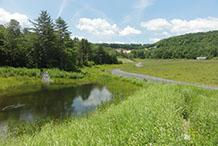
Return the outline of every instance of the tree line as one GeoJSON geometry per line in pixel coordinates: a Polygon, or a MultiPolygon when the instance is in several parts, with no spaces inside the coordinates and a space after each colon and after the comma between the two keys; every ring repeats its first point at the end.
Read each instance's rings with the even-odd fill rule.
{"type": "Polygon", "coordinates": [[[172,37],[167,39],[164,39],[156,43],[148,45],[144,45],[144,48],[133,49],[130,54],[124,54],[125,56],[123,57],[132,58],[139,58],[143,59],[147,58],[160,59],[195,59],[198,57],[205,57],[209,58],[218,57],[218,31],[211,31],[209,32],[204,32],[187,34],[179,36],[172,37]]]}
{"type": "Polygon", "coordinates": [[[147,48],[153,45],[147,44],[120,44],[110,43],[112,44],[106,43],[102,43],[101,45],[105,46],[106,47],[110,47],[114,49],[121,49],[119,48],[130,50],[142,49],[147,48]]]}
{"type": "Polygon", "coordinates": [[[67,23],[60,17],[54,21],[48,13],[47,11],[42,11],[37,19],[31,22],[31,28],[21,28],[19,22],[13,19],[9,23],[5,25],[0,25],[0,66],[26,67],[31,68],[58,68],[63,70],[72,71],[76,70],[80,67],[85,66],[92,64],[109,64],[118,63],[115,51],[100,45],[91,44],[85,39],[80,40],[77,38],[71,39],[71,33],[68,29],[67,23]]]}
{"type": "Polygon", "coordinates": [[[197,57],[201,57],[203,56],[209,58],[218,57],[218,31],[210,31],[212,32],[198,33],[188,34],[169,38],[167,39],[162,40],[156,43],[151,47],[145,51],[145,58],[153,58],[172,59],[180,59],[184,58],[189,59],[196,59],[197,57]]]}

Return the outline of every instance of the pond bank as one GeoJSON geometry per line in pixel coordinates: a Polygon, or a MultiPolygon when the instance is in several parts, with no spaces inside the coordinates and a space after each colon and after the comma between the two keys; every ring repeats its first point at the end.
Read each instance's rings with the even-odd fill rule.
{"type": "MultiPolygon", "coordinates": [[[[19,136],[25,134],[33,134],[36,132],[40,131],[42,126],[53,121],[57,121],[60,123],[65,120],[75,118],[79,115],[85,113],[82,117],[85,117],[92,114],[92,113],[86,111],[105,110],[112,104],[117,104],[126,99],[135,92],[140,89],[140,86],[128,80],[124,80],[118,77],[111,76],[110,73],[103,72],[98,68],[85,68],[84,71],[86,73],[85,77],[73,79],[52,77],[53,82],[45,87],[41,82],[40,77],[26,77],[25,74],[17,76],[16,75],[8,77],[1,77],[1,81],[5,81],[0,83],[0,87],[3,86],[5,88],[0,88],[0,107],[0,126],[8,127],[8,133],[13,136],[19,136]]],[[[22,69],[17,70],[13,67],[13,72],[20,72],[22,69]]],[[[30,71],[26,69],[23,71],[30,71]]],[[[53,70],[50,70],[51,73],[53,70]]]]}

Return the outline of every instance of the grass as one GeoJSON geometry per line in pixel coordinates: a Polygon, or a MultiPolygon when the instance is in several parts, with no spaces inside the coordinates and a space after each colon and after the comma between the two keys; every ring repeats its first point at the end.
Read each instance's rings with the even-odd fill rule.
{"type": "MultiPolygon", "coordinates": [[[[72,87],[73,86],[79,86],[85,84],[95,83],[97,84],[106,86],[113,95],[114,99],[110,102],[102,106],[99,110],[103,110],[107,108],[112,102],[117,104],[124,100],[142,87],[142,84],[137,83],[133,80],[123,79],[113,76],[106,72],[102,71],[101,67],[96,66],[92,68],[83,68],[82,72],[85,76],[78,78],[74,79],[70,78],[63,78],[59,76],[54,76],[57,70],[49,70],[53,76],[51,77],[53,81],[47,90],[51,90],[54,88],[65,88],[68,86],[72,87]]],[[[0,100],[4,100],[8,97],[19,95],[35,93],[41,91],[42,85],[41,80],[39,76],[35,76],[31,77],[24,72],[29,72],[30,74],[36,69],[30,69],[32,70],[17,68],[19,69],[13,68],[6,68],[0,68],[1,72],[0,76],[0,100]],[[3,77],[10,72],[12,74],[8,77],[3,77]]],[[[36,124],[25,124],[14,121],[13,122],[10,127],[11,131],[10,135],[19,135],[27,133],[29,134],[33,134],[35,128],[38,132],[41,128],[37,126],[40,126],[51,120],[52,119],[45,119],[44,122],[36,122],[36,124]]],[[[62,72],[58,71],[58,74],[62,74],[62,72]]],[[[69,75],[72,74],[68,72],[69,75]]],[[[72,73],[74,75],[75,73],[72,73]]]]}
{"type": "Polygon", "coordinates": [[[52,123],[45,125],[41,131],[33,136],[28,135],[24,135],[15,139],[9,139],[2,145],[15,145],[19,146],[28,145],[28,146],[35,145],[120,145],[182,145],[218,145],[218,129],[217,125],[218,117],[218,92],[212,91],[208,91],[190,87],[184,87],[172,85],[167,85],[149,84],[143,89],[131,96],[126,100],[119,104],[112,104],[110,107],[103,111],[98,111],[86,118],[76,119],[66,121],[60,124],[52,123]],[[191,122],[190,127],[188,132],[192,139],[189,141],[184,140],[184,132],[183,125],[184,117],[183,117],[185,111],[188,114],[191,122]]]}
{"type": "MultiPolygon", "coordinates": [[[[153,84],[148,82],[144,82],[136,80],[120,78],[110,75],[107,71],[113,68],[127,66],[123,65],[107,66],[98,66],[91,68],[86,68],[82,71],[87,74],[82,78],[74,79],[54,78],[54,84],[81,84],[89,82],[95,82],[107,85],[107,86],[116,96],[118,100],[122,98],[122,102],[113,102],[108,106],[88,115],[88,117],[73,119],[69,119],[60,123],[52,122],[48,123],[41,128],[41,130],[33,134],[24,134],[17,137],[9,137],[8,139],[0,141],[0,145],[18,146],[29,145],[27,146],[54,145],[125,145],[197,145],[202,146],[207,145],[209,146],[218,145],[218,91],[209,91],[192,87],[161,84],[153,84]],[[191,121],[186,132],[184,129],[184,121],[191,121]],[[187,133],[192,138],[189,140],[184,140],[184,134],[187,133]]],[[[8,78],[2,78],[0,84],[6,86],[1,90],[7,90],[11,84],[18,85],[27,82],[31,84],[40,82],[39,78],[35,81],[30,77],[28,77],[20,83],[21,79],[12,76],[8,78]]],[[[174,61],[172,67],[176,68],[175,62],[178,65],[180,61],[174,61]]],[[[169,64],[170,60],[165,63],[169,64]]]]}
{"type": "MultiPolygon", "coordinates": [[[[0,70],[0,96],[6,94],[18,94],[18,92],[31,92],[28,90],[23,90],[24,87],[33,86],[33,85],[40,86],[41,84],[40,73],[40,69],[33,69],[21,68],[5,67],[1,67],[0,70]]],[[[46,69],[43,71],[47,71],[53,80],[54,80],[53,84],[68,84],[66,83],[72,84],[76,82],[80,79],[83,79],[86,74],[86,72],[70,72],[62,71],[58,69],[46,69]]],[[[29,88],[24,88],[27,89],[29,88]]]]}
{"type": "Polygon", "coordinates": [[[214,86],[218,86],[218,78],[217,74],[218,70],[218,60],[205,60],[201,61],[195,60],[138,60],[135,62],[143,62],[144,66],[140,68],[136,67],[134,63],[124,64],[116,67],[120,68],[125,71],[138,73],[151,75],[154,76],[169,79],[188,82],[199,83],[214,86]]]}
{"type": "MultiPolygon", "coordinates": [[[[7,67],[4,67],[0,68],[0,76],[3,77],[15,77],[13,76],[20,77],[32,77],[39,78],[41,73],[40,69],[35,69],[19,68],[7,67]]],[[[43,69],[43,71],[47,71],[52,78],[60,78],[75,79],[84,77],[85,72],[70,72],[62,71],[58,69],[43,69]]]]}
{"type": "MultiPolygon", "coordinates": [[[[108,73],[103,71],[102,67],[98,67],[89,68],[85,68],[82,70],[82,74],[84,74],[84,76],[80,77],[81,73],[73,73],[67,72],[63,72],[59,70],[49,70],[49,72],[53,81],[51,84],[61,86],[59,85],[68,86],[66,85],[73,86],[71,85],[76,86],[84,84],[95,83],[103,85],[106,85],[113,95],[117,97],[117,99],[120,98],[124,99],[128,96],[132,94],[142,86],[133,81],[129,81],[128,79],[121,79],[117,77],[113,76],[112,76],[108,73]],[[77,78],[72,78],[70,77],[74,76],[78,74],[80,76],[77,78]],[[62,77],[61,75],[65,73],[67,77],[62,77]],[[122,92],[125,91],[127,92],[122,92]]],[[[32,92],[36,91],[40,88],[42,83],[39,75],[31,77],[31,74],[36,71],[36,72],[39,70],[35,69],[31,69],[29,70],[25,68],[22,71],[22,68],[14,69],[16,68],[0,68],[0,96],[9,95],[14,95],[27,92],[32,92]],[[34,86],[37,88],[28,88],[28,86],[34,86]],[[6,75],[10,74],[10,76],[6,77],[6,75]]],[[[36,73],[39,74],[40,72],[36,73]]]]}
{"type": "MultiPolygon", "coordinates": [[[[111,76],[110,73],[109,73],[105,71],[105,67],[99,66],[94,66],[96,67],[88,68],[84,68],[81,73],[67,72],[61,71],[56,69],[52,69],[48,70],[49,73],[53,81],[50,85],[65,86],[78,86],[84,84],[94,83],[107,86],[107,87],[112,93],[116,100],[122,100],[133,94],[133,93],[141,88],[142,84],[139,83],[134,80],[124,79],[115,76],[111,76]]],[[[40,76],[39,77],[40,72],[38,69],[14,68],[0,68],[0,97],[3,96],[7,95],[8,96],[27,93],[31,92],[35,92],[40,89],[42,85],[41,81],[40,76]],[[30,86],[34,86],[34,88],[29,88],[27,87],[32,87],[30,86]],[[34,74],[34,76],[30,75],[34,74]]]]}

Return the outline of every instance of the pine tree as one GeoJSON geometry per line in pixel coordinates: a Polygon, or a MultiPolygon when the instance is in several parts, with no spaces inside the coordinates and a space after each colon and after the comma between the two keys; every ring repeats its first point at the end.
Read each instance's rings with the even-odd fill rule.
{"type": "Polygon", "coordinates": [[[56,49],[55,45],[56,41],[55,31],[53,21],[49,15],[47,11],[42,11],[39,17],[34,21],[36,22],[32,22],[34,26],[34,30],[36,34],[36,39],[34,45],[34,60],[39,68],[47,68],[58,67],[59,62],[58,61],[56,58],[56,49]]]}
{"type": "MultiPolygon", "coordinates": [[[[56,20],[56,25],[55,27],[57,39],[56,48],[57,46],[57,54],[58,58],[56,59],[58,59],[60,63],[59,68],[63,69],[66,67],[64,67],[66,62],[70,62],[67,60],[65,60],[72,57],[67,57],[67,55],[74,56],[68,52],[72,52],[73,51],[69,51],[69,47],[73,47],[69,45],[70,39],[70,32],[68,31],[68,27],[65,21],[60,17],[56,20]]],[[[69,68],[68,66],[67,68],[69,68]]]]}

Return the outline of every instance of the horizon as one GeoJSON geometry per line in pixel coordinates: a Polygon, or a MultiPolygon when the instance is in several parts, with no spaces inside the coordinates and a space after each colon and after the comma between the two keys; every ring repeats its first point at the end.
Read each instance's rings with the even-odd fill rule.
{"type": "Polygon", "coordinates": [[[218,1],[214,0],[207,0],[191,1],[185,0],[176,2],[172,0],[162,1],[164,0],[141,0],[129,1],[131,0],[115,2],[115,0],[104,2],[97,0],[80,1],[72,0],[58,0],[54,2],[50,0],[46,1],[39,0],[38,2],[22,0],[18,3],[14,0],[0,0],[0,24],[6,24],[12,19],[16,19],[23,26],[30,26],[29,21],[37,18],[41,10],[47,10],[54,20],[55,19],[60,16],[68,23],[69,29],[72,33],[72,37],[85,38],[94,43],[108,43],[131,44],[151,44],[160,40],[175,36],[181,35],[189,33],[204,32],[218,30],[218,15],[216,12],[216,7],[218,1]]]}

